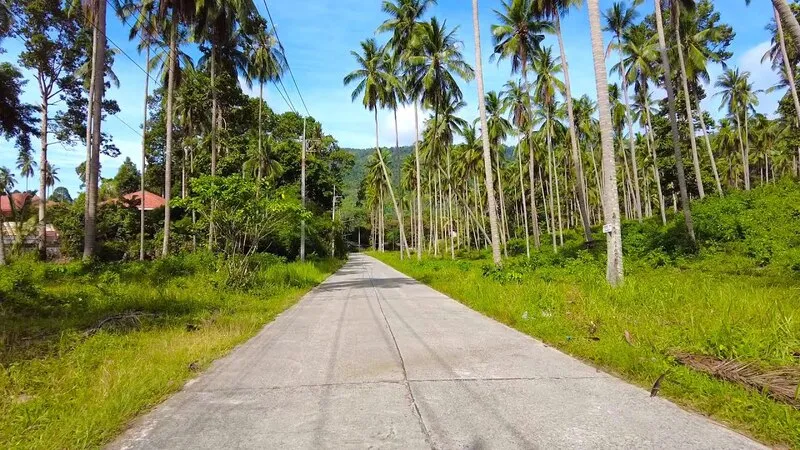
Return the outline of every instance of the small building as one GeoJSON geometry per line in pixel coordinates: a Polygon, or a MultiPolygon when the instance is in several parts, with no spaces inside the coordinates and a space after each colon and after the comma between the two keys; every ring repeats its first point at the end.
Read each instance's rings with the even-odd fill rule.
{"type": "Polygon", "coordinates": [[[123,202],[128,205],[135,207],[141,211],[143,206],[145,211],[150,211],[161,208],[166,207],[166,201],[163,197],[148,191],[144,191],[144,202],[141,201],[141,191],[137,191],[122,196],[123,202]]]}
{"type": "Polygon", "coordinates": [[[0,213],[6,218],[10,218],[14,216],[14,208],[18,211],[23,208],[26,203],[30,200],[31,207],[37,207],[40,200],[39,197],[27,192],[17,192],[11,194],[10,198],[6,195],[0,196],[0,213]],[[14,206],[12,209],[12,201],[14,206]]]}

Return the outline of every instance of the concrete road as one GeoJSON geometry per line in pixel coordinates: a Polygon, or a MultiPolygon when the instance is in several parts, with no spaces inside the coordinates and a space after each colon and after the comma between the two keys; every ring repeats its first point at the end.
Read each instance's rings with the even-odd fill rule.
{"type": "Polygon", "coordinates": [[[288,311],[148,415],[138,420],[111,448],[159,449],[184,448],[210,449],[337,448],[468,449],[497,448],[630,448],[711,449],[760,448],[759,444],[721,426],[597,370],[482,315],[364,255],[352,255],[348,264],[288,311]]]}

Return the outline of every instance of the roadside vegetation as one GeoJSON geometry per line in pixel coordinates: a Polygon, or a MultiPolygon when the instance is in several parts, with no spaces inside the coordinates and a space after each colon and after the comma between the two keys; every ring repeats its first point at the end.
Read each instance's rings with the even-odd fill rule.
{"type": "Polygon", "coordinates": [[[122,431],[129,420],[157,405],[216,359],[251,336],[340,266],[339,260],[288,263],[281,258],[257,254],[250,263],[254,273],[247,287],[228,288],[224,261],[208,252],[153,261],[88,265],[74,263],[61,265],[38,263],[26,257],[0,269],[0,418],[0,448],[98,448],[122,431]]]}
{"type": "Polygon", "coordinates": [[[684,245],[683,217],[671,214],[665,227],[657,220],[623,223],[623,247],[627,260],[625,284],[613,289],[604,282],[605,250],[601,242],[595,248],[585,249],[579,233],[569,233],[564,246],[557,253],[545,248],[526,259],[524,242],[517,240],[509,244],[515,255],[508,258],[501,269],[494,268],[489,251],[463,251],[457,259],[426,257],[421,263],[399,259],[397,253],[372,252],[372,255],[480,312],[650,390],[663,373],[659,394],[769,443],[800,447],[800,402],[797,397],[800,364],[800,186],[789,181],[722,198],[712,197],[692,204],[700,251],[684,245]],[[701,356],[734,363],[717,375],[737,380],[732,383],[704,373],[702,364],[691,365],[701,356]],[[785,376],[775,380],[772,389],[746,386],[753,378],[747,366],[759,373],[781,369],[785,376]],[[794,399],[775,398],[776,393],[788,385],[794,399]]]}

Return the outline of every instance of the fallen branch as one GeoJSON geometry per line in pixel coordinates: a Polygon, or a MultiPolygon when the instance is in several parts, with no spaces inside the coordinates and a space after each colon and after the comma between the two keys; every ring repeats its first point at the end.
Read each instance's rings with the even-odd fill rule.
{"type": "Polygon", "coordinates": [[[95,326],[86,330],[84,333],[84,337],[89,337],[103,329],[103,327],[113,324],[120,325],[128,322],[132,326],[137,327],[141,325],[141,318],[148,317],[155,317],[156,315],[151,313],[137,312],[128,312],[110,316],[103,319],[95,326]]]}
{"type": "Polygon", "coordinates": [[[710,356],[681,353],[674,356],[676,360],[683,365],[723,380],[739,384],[763,393],[777,401],[789,404],[800,410],[800,366],[789,366],[766,370],[751,362],[744,362],[733,360],[721,360],[710,356]]]}

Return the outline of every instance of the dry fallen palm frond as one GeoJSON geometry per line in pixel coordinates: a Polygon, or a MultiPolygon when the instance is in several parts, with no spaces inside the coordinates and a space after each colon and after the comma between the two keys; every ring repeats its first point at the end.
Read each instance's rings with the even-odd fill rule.
{"type": "Polygon", "coordinates": [[[752,362],[745,362],[734,360],[721,360],[710,356],[681,353],[674,356],[678,362],[693,369],[706,373],[720,379],[740,384],[759,391],[778,401],[792,405],[800,410],[800,366],[789,366],[772,369],[764,369],[752,362]]]}

